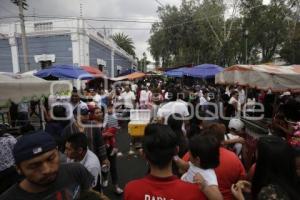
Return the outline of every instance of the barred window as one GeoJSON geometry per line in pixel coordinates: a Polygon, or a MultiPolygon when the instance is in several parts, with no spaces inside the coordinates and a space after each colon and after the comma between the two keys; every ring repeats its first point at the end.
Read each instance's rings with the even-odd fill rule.
{"type": "Polygon", "coordinates": [[[53,23],[51,22],[46,22],[44,23],[35,23],[34,26],[34,30],[37,31],[48,31],[53,29],[53,23]]]}

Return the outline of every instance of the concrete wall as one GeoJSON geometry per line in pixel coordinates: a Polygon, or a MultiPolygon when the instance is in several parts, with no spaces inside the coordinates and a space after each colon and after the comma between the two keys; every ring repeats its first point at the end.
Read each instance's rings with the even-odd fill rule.
{"type": "Polygon", "coordinates": [[[11,48],[8,39],[0,39],[0,71],[3,72],[13,72],[12,61],[11,48]]]}
{"type": "MultiPolygon", "coordinates": [[[[55,63],[53,63],[53,65],[57,65],[64,64],[72,65],[73,64],[72,53],[72,46],[71,42],[70,35],[53,35],[49,36],[40,36],[28,37],[27,42],[28,40],[28,47],[30,67],[30,70],[38,69],[39,71],[40,67],[39,63],[36,63],[34,59],[34,55],[49,54],[54,54],[55,56],[55,63]]],[[[21,72],[24,72],[24,66],[23,55],[22,51],[21,38],[18,38],[17,41],[18,45],[19,59],[19,63],[21,72]]]]}
{"type": "Polygon", "coordinates": [[[111,50],[107,47],[101,44],[93,39],[90,39],[89,43],[89,47],[90,65],[93,66],[98,66],[97,63],[97,59],[101,59],[105,61],[106,62],[106,66],[108,69],[109,74],[111,74],[111,50]]]}

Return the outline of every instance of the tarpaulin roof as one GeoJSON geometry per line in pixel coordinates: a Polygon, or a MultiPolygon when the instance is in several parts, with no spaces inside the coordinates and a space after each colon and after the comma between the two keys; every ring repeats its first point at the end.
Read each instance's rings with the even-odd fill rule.
{"type": "Polygon", "coordinates": [[[296,92],[300,92],[300,65],[285,66],[265,65],[235,65],[228,68],[225,68],[224,71],[220,73],[215,76],[215,84],[226,84],[231,85],[236,84],[253,88],[261,89],[266,90],[270,89],[275,92],[281,92],[289,90],[296,92]]]}
{"type": "Polygon", "coordinates": [[[57,89],[66,91],[70,89],[69,84],[64,81],[48,81],[29,74],[22,74],[4,73],[0,73],[0,103],[5,101],[10,100],[16,103],[20,102],[24,98],[39,97],[48,95],[52,92],[57,92],[57,89]],[[59,88],[55,87],[59,85],[59,88]],[[51,85],[54,84],[56,85],[51,85]]]}
{"type": "Polygon", "coordinates": [[[184,67],[172,70],[165,72],[165,75],[172,77],[180,77],[187,76],[201,78],[211,78],[215,76],[215,74],[219,73],[219,72],[223,71],[223,68],[217,65],[211,64],[204,64],[193,67],[184,67]]]}
{"type": "Polygon", "coordinates": [[[87,72],[91,74],[98,75],[104,75],[103,72],[102,72],[98,69],[94,67],[90,66],[81,66],[82,69],[87,72]]]}
{"type": "Polygon", "coordinates": [[[114,78],[111,78],[111,80],[115,81],[128,80],[126,79],[131,80],[132,80],[140,78],[144,78],[142,77],[146,76],[146,74],[142,72],[134,72],[134,73],[123,76],[118,77],[114,78]]]}
{"type": "Polygon", "coordinates": [[[57,66],[52,66],[48,68],[43,69],[34,74],[36,76],[43,78],[50,76],[57,77],[57,78],[74,79],[82,79],[84,80],[89,79],[93,79],[94,77],[90,74],[83,70],[83,69],[76,66],[68,65],[55,65],[57,66]]]}
{"type": "Polygon", "coordinates": [[[184,75],[193,77],[204,78],[213,78],[215,75],[224,70],[225,69],[217,65],[211,64],[202,64],[188,69],[184,71],[184,75]]]}
{"type": "Polygon", "coordinates": [[[186,74],[183,74],[190,68],[186,67],[184,67],[180,68],[171,70],[165,72],[164,75],[171,77],[182,77],[186,74]]]}

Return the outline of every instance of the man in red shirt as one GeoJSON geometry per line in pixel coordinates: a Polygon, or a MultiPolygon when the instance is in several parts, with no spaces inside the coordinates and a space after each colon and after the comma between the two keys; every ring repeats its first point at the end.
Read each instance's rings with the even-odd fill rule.
{"type": "MultiPolygon", "coordinates": [[[[216,173],[219,186],[219,188],[223,196],[224,200],[230,200],[234,199],[232,194],[231,191],[231,186],[236,183],[240,180],[246,178],[246,173],[243,165],[239,159],[234,152],[230,151],[223,147],[220,147],[220,162],[219,166],[215,169],[215,173],[216,173]]],[[[209,132],[214,135],[219,141],[222,145],[224,142],[224,135],[226,131],[226,129],[225,125],[214,123],[216,124],[212,124],[207,128],[211,131],[209,132]]]]}
{"type": "Polygon", "coordinates": [[[150,165],[150,174],[141,179],[131,181],[126,185],[124,193],[124,199],[128,200],[199,200],[206,199],[204,195],[200,190],[199,185],[188,183],[182,181],[172,174],[172,159],[178,150],[178,144],[176,135],[168,126],[159,124],[149,124],[145,130],[145,135],[143,139],[143,153],[150,165]]]}

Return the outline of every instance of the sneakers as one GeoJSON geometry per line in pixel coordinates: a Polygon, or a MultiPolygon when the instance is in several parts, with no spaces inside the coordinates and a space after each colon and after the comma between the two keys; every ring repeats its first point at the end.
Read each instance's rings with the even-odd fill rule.
{"type": "Polygon", "coordinates": [[[103,187],[108,187],[108,180],[104,180],[102,184],[103,187]]]}
{"type": "Polygon", "coordinates": [[[114,192],[119,195],[120,195],[124,192],[123,191],[119,186],[115,186],[115,191],[114,192]]]}

